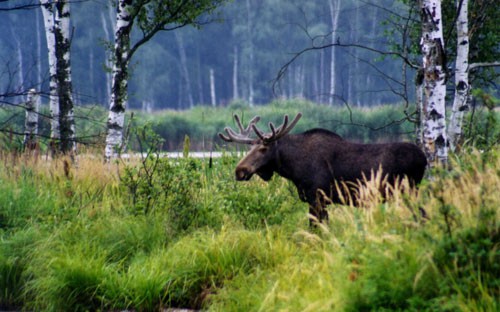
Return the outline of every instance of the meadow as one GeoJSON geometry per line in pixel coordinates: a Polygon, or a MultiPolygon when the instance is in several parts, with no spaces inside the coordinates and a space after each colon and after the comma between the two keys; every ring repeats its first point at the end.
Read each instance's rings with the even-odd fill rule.
{"type": "Polygon", "coordinates": [[[216,160],[189,158],[189,142],[185,143],[185,158],[171,159],[160,157],[156,143],[162,142],[154,131],[135,132],[146,144],[146,157],[104,163],[98,152],[86,151],[74,163],[64,157],[52,160],[2,150],[0,166],[0,310],[57,311],[160,311],[169,307],[199,309],[206,311],[330,311],[390,310],[427,311],[498,311],[500,307],[500,195],[500,151],[497,144],[486,149],[470,146],[459,156],[451,155],[451,170],[437,169],[428,175],[418,191],[408,193],[392,190],[393,196],[385,203],[378,194],[376,181],[360,191],[361,208],[345,205],[329,205],[330,222],[313,229],[309,227],[306,204],[299,201],[295,188],[290,182],[276,176],[268,183],[256,178],[244,183],[234,181],[234,168],[240,156],[229,152],[216,160]],[[418,212],[423,208],[427,212],[424,218],[418,212]]]}

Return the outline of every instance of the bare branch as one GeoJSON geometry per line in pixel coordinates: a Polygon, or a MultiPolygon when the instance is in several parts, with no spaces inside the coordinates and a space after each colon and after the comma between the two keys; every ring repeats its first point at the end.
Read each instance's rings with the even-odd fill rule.
{"type": "Polygon", "coordinates": [[[472,70],[477,68],[486,67],[498,67],[500,66],[500,62],[482,62],[477,63],[473,63],[469,65],[469,70],[472,70]]]}

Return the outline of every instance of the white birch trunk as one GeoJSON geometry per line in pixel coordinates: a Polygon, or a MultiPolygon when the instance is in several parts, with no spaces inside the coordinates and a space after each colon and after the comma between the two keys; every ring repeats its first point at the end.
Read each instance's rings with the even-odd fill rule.
{"type": "Polygon", "coordinates": [[[422,149],[424,149],[423,142],[423,69],[417,70],[416,80],[415,85],[416,83],[416,111],[417,119],[415,132],[416,134],[416,144],[422,149]]]}
{"type": "Polygon", "coordinates": [[[42,61],[41,63],[42,55],[42,38],[41,40],[42,34],[40,28],[40,14],[38,10],[35,10],[36,16],[36,37],[37,57],[38,61],[36,67],[37,65],[37,73],[36,80],[40,85],[42,81],[43,80],[42,75],[42,61]]]}
{"type": "Polygon", "coordinates": [[[210,76],[210,85],[211,103],[214,108],[216,105],[216,98],[215,85],[215,81],[214,70],[212,67],[209,72],[210,76]]]}
{"type": "Polygon", "coordinates": [[[232,77],[233,93],[233,100],[237,100],[239,98],[238,85],[238,48],[235,46],[234,45],[233,52],[233,73],[232,77]]]}
{"type": "Polygon", "coordinates": [[[56,64],[56,59],[54,27],[54,19],[55,9],[49,0],[40,0],[44,24],[48,53],[49,75],[50,75],[49,88],[49,104],[51,123],[51,141],[50,145],[53,153],[55,152],[55,148],[58,143],[60,138],[59,115],[59,103],[57,93],[57,82],[56,77],[57,73],[56,64]]]}
{"type": "MultiPolygon", "coordinates": [[[[356,95],[354,91],[355,83],[350,83],[350,81],[358,81],[356,76],[360,71],[359,66],[358,53],[358,49],[352,49],[351,53],[352,55],[352,61],[350,66],[348,67],[346,76],[349,83],[347,83],[347,103],[357,103],[357,99],[356,95]]],[[[350,25],[351,29],[361,29],[359,25],[360,21],[359,14],[360,9],[358,6],[355,10],[354,18],[349,22],[353,23],[350,25]]],[[[358,33],[354,31],[350,31],[349,38],[350,41],[355,43],[358,42],[357,34],[358,33]]]]}
{"type": "MultiPolygon", "coordinates": [[[[25,85],[23,72],[24,74],[24,66],[23,55],[22,53],[24,49],[22,47],[21,43],[21,39],[18,34],[15,30],[11,28],[11,29],[16,46],[17,58],[18,65],[17,78],[18,89],[24,92],[24,85],[25,85]]],[[[26,100],[25,96],[20,96],[22,101],[26,100]]]]}
{"type": "Polygon", "coordinates": [[[320,98],[319,96],[320,103],[325,103],[325,92],[324,88],[325,84],[325,74],[324,76],[325,68],[325,64],[324,66],[325,60],[325,53],[324,49],[320,49],[320,56],[319,75],[319,90],[320,98]]]}
{"type": "Polygon", "coordinates": [[[205,103],[204,88],[203,77],[204,75],[200,74],[203,72],[201,64],[202,63],[201,59],[201,55],[198,49],[197,54],[196,62],[197,70],[198,74],[197,75],[198,103],[205,103]]]}
{"type": "Polygon", "coordinates": [[[132,23],[129,9],[131,1],[123,0],[118,0],[117,11],[116,25],[114,38],[115,42],[114,49],[114,62],[112,72],[112,90],[110,103],[110,107],[107,124],[107,133],[105,151],[105,158],[108,162],[111,158],[118,157],[123,146],[123,132],[126,106],[127,102],[128,68],[130,45],[130,36],[132,23]]]}
{"type": "Polygon", "coordinates": [[[441,0],[421,0],[422,35],[421,40],[421,49],[423,56],[423,71],[424,75],[423,84],[423,143],[425,152],[430,166],[433,167],[440,164],[446,166],[448,157],[446,127],[445,104],[446,87],[445,78],[445,56],[442,26],[441,0]]]}
{"type": "Polygon", "coordinates": [[[74,121],[72,88],[71,65],[71,59],[70,48],[71,44],[70,31],[70,9],[68,0],[60,0],[56,2],[54,31],[56,42],[56,60],[59,106],[60,139],[60,148],[61,152],[76,156],[75,126],[74,121]]]}
{"type": "MultiPolygon", "coordinates": [[[[112,57],[109,53],[108,49],[106,49],[106,59],[105,63],[106,69],[106,97],[104,100],[109,103],[111,96],[111,82],[112,76],[110,70],[113,65],[111,61],[112,57]]],[[[104,31],[104,38],[109,41],[113,40],[113,36],[114,35],[110,34],[115,32],[112,22],[108,23],[108,20],[104,14],[104,11],[101,11],[101,19],[102,27],[104,31]]],[[[109,20],[114,20],[111,12],[108,15],[109,20]]]]}
{"type": "Polygon", "coordinates": [[[174,35],[176,39],[179,51],[180,61],[180,65],[182,76],[184,80],[186,87],[186,91],[189,104],[189,107],[192,108],[194,107],[194,103],[191,86],[191,81],[188,68],[188,64],[187,57],[182,36],[179,32],[174,32],[174,35]]]}
{"type": "Polygon", "coordinates": [[[468,60],[469,50],[468,21],[468,0],[457,0],[458,17],[456,22],[457,38],[457,52],[455,68],[455,87],[454,98],[448,131],[449,144],[451,151],[455,151],[461,143],[462,139],[462,129],[464,112],[468,110],[468,101],[470,86],[469,87],[468,70],[469,64],[468,60]]]}
{"type": "Polygon", "coordinates": [[[254,55],[253,38],[253,23],[252,19],[251,12],[250,0],[246,0],[247,14],[247,27],[249,50],[249,57],[248,76],[248,80],[249,96],[248,94],[249,107],[253,107],[254,102],[254,98],[253,73],[254,55]]]}
{"type": "Polygon", "coordinates": [[[31,150],[36,148],[37,141],[38,127],[39,97],[35,89],[29,89],[26,105],[25,133],[24,140],[24,148],[27,150],[31,150]]]}
{"type": "MultiPolygon", "coordinates": [[[[337,33],[339,21],[340,4],[340,0],[331,0],[329,2],[330,12],[330,16],[332,25],[331,42],[333,46],[336,43],[337,37],[337,33]]],[[[336,49],[333,47],[331,49],[330,76],[330,88],[329,101],[329,105],[333,105],[335,94],[336,96],[336,62],[335,54],[336,49]]]]}

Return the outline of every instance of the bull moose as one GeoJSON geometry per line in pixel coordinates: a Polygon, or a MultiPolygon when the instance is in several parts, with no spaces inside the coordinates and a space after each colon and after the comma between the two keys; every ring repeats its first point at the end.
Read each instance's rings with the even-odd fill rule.
{"type": "Polygon", "coordinates": [[[228,142],[242,143],[251,145],[251,149],[247,154],[237,165],[235,172],[236,180],[241,181],[250,179],[255,173],[266,181],[270,180],[274,172],[287,179],[291,180],[297,188],[300,199],[309,204],[309,210],[314,220],[322,221],[328,219],[328,215],[325,209],[325,202],[321,196],[327,196],[333,203],[341,203],[341,195],[337,186],[341,183],[350,184],[356,184],[381,168],[388,184],[394,185],[397,180],[407,177],[411,185],[415,186],[422,180],[427,163],[425,155],[415,144],[407,143],[361,144],[347,141],[335,133],[328,130],[316,128],[299,134],[289,134],[303,114],[298,113],[291,123],[285,114],[282,126],[276,127],[269,122],[271,132],[265,133],[256,127],[256,123],[260,120],[260,116],[253,117],[245,129],[238,116],[234,115],[240,134],[228,127],[224,129],[227,134],[219,133],[220,138],[228,142]],[[252,138],[252,133],[257,136],[252,138]]]}

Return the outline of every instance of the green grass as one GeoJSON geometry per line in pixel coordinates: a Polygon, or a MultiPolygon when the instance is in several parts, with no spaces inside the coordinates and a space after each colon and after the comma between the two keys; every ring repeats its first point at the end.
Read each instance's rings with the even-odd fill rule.
{"type": "Polygon", "coordinates": [[[497,147],[485,152],[473,150],[452,159],[452,171],[434,171],[432,179],[424,181],[418,193],[405,194],[395,191],[392,199],[384,203],[372,194],[377,184],[370,184],[363,192],[363,208],[338,205],[329,207],[330,223],[313,230],[308,226],[307,205],[299,201],[294,185],[277,176],[267,183],[256,178],[244,183],[234,181],[233,172],[237,157],[225,156],[209,164],[208,160],[150,158],[144,162],[134,161],[106,164],[90,154],[79,158],[78,165],[64,171],[64,159],[50,161],[11,157],[0,165],[0,308],[45,311],[123,310],[156,311],[170,307],[200,308],[211,311],[350,311],[371,310],[494,311],[499,309],[500,285],[500,223],[498,187],[500,183],[500,154],[497,147]],[[422,219],[414,214],[423,207],[430,219],[422,219]]]}

